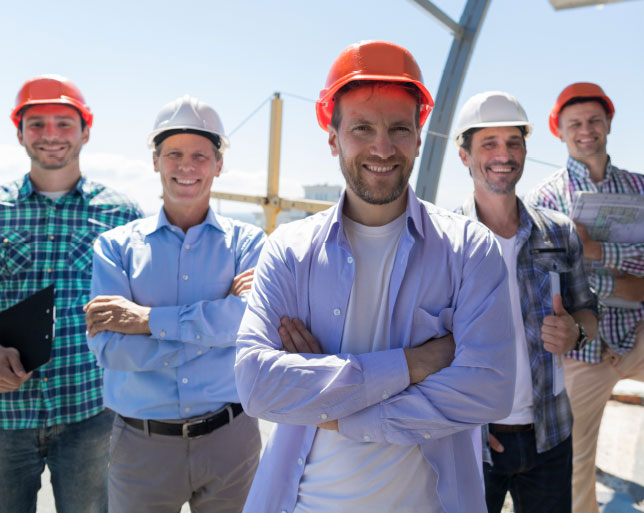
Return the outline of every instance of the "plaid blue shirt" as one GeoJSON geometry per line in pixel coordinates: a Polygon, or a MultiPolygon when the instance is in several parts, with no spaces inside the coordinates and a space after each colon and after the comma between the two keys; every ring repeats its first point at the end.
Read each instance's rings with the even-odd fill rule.
{"type": "MultiPolygon", "coordinates": [[[[600,363],[602,356],[602,340],[606,345],[619,354],[624,354],[632,348],[635,342],[635,330],[644,317],[644,301],[638,309],[611,308],[601,303],[602,298],[613,295],[615,286],[613,274],[602,270],[613,270],[644,277],[644,241],[637,243],[621,243],[601,242],[602,252],[601,267],[588,266],[587,271],[591,287],[599,297],[600,316],[598,330],[598,336],[581,351],[572,351],[570,357],[589,363],[600,363]]],[[[594,184],[586,167],[569,156],[566,168],[560,169],[538,186],[525,197],[526,203],[545,207],[570,215],[576,191],[588,191],[604,193],[637,194],[644,195],[644,175],[623,170],[612,165],[609,159],[604,180],[594,184]]]]}
{"type": "Polygon", "coordinates": [[[32,377],[17,390],[0,394],[0,429],[25,429],[77,422],[97,414],[104,408],[102,398],[102,374],[86,344],[84,312],[82,308],[89,298],[92,264],[92,244],[99,234],[116,226],[124,224],[141,216],[138,206],[123,195],[82,177],[68,194],[54,201],[37,193],[27,175],[22,179],[0,187],[0,309],[4,310],[50,284],[55,284],[55,301],[57,316],[51,361],[34,371],[32,377]]]}
{"type": "MultiPolygon", "coordinates": [[[[573,223],[564,215],[543,209],[535,209],[527,206],[517,198],[520,218],[516,239],[517,257],[517,279],[519,286],[519,294],[532,376],[535,432],[538,452],[547,451],[565,440],[571,434],[572,415],[568,398],[565,390],[556,396],[553,393],[553,354],[544,349],[541,337],[541,328],[544,317],[553,314],[549,271],[559,272],[564,309],[571,314],[580,310],[589,310],[597,314],[597,300],[590,290],[583,267],[583,255],[581,243],[573,223]]],[[[458,212],[477,220],[475,203],[472,195],[458,212]]]]}

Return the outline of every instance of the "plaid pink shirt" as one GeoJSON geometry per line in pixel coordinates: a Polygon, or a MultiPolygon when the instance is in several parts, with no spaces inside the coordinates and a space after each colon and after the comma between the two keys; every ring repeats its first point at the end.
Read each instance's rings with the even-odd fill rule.
{"type": "MultiPolygon", "coordinates": [[[[635,243],[622,243],[602,242],[602,259],[599,266],[587,267],[590,286],[599,297],[600,314],[598,336],[581,351],[572,351],[569,356],[590,363],[597,363],[601,361],[602,341],[615,352],[623,354],[629,351],[635,343],[635,329],[644,316],[644,303],[637,309],[625,309],[608,307],[602,303],[602,298],[613,295],[615,282],[612,272],[606,274],[606,270],[620,271],[637,276],[644,276],[644,241],[635,243]]],[[[527,195],[524,200],[527,204],[546,207],[570,215],[575,191],[588,191],[604,193],[638,194],[644,195],[644,175],[623,170],[612,165],[609,159],[604,180],[598,183],[592,182],[588,170],[584,165],[570,157],[565,168],[560,169],[527,195]]]]}

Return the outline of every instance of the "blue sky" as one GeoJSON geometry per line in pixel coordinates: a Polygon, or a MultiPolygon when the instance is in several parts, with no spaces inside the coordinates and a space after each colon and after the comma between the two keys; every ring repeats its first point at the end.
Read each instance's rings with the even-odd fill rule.
{"type": "MultiPolygon", "coordinates": [[[[332,61],[347,44],[363,39],[386,39],[407,47],[419,62],[429,91],[435,95],[451,43],[450,34],[410,0],[248,1],[182,1],[43,2],[34,0],[5,4],[0,25],[0,55],[5,69],[0,86],[0,100],[8,117],[0,125],[0,174],[3,182],[24,174],[29,165],[8,116],[19,88],[26,78],[43,73],[58,73],[69,77],[80,87],[95,115],[95,125],[81,158],[83,172],[131,194],[149,213],[159,206],[160,187],[145,140],[162,105],[188,92],[215,106],[229,132],[277,90],[284,95],[284,129],[282,142],[281,195],[300,198],[304,184],[344,183],[336,160],[330,156],[325,134],[316,124],[313,101],[318,95],[332,61]]],[[[472,94],[493,89],[508,91],[519,99],[536,128],[528,143],[528,157],[561,165],[566,159],[565,146],[548,132],[547,115],[561,89],[573,81],[592,81],[600,84],[617,106],[608,148],[615,165],[643,173],[639,137],[644,110],[643,94],[644,2],[639,0],[555,12],[547,0],[492,0],[466,77],[458,107],[472,94]]],[[[265,192],[269,110],[267,103],[231,137],[232,146],[225,159],[225,172],[213,185],[218,190],[261,194],[265,192]]],[[[471,179],[457,157],[456,147],[449,143],[436,203],[447,208],[457,207],[472,190],[471,179]]],[[[518,192],[526,192],[555,169],[528,161],[518,192]]],[[[434,2],[457,21],[466,2],[445,0],[434,2]]],[[[245,205],[226,203],[220,208],[225,212],[253,209],[245,205]]]]}

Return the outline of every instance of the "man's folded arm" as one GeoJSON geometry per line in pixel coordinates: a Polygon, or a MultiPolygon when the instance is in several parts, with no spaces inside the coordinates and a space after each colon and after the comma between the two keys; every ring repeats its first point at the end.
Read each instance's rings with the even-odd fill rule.
{"type": "MultiPolygon", "coordinates": [[[[91,300],[85,308],[89,334],[88,343],[100,366],[116,370],[127,370],[138,371],[177,367],[199,356],[212,347],[229,347],[235,344],[237,330],[246,305],[246,298],[252,282],[253,269],[245,269],[232,280],[230,293],[225,298],[209,301],[201,301],[187,305],[146,308],[148,317],[140,324],[145,327],[132,332],[126,326],[110,325],[110,329],[92,328],[92,319],[104,314],[97,311],[107,308],[107,316],[114,316],[116,306],[101,306],[100,302],[109,298],[122,298],[126,304],[133,301],[129,279],[118,248],[113,248],[107,240],[99,238],[95,244],[91,293],[91,300]]],[[[248,248],[258,254],[244,260],[246,264],[254,263],[260,250],[248,248]]],[[[144,306],[132,303],[131,307],[144,306]]]]}

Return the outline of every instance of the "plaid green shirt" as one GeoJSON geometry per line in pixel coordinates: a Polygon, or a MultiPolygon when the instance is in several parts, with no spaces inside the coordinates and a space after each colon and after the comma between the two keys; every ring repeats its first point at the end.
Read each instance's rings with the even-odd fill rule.
{"type": "Polygon", "coordinates": [[[92,244],[100,233],[141,217],[141,212],[137,205],[121,194],[82,177],[70,193],[54,201],[36,192],[27,174],[23,179],[0,186],[0,310],[4,310],[50,284],[55,284],[56,322],[51,361],[34,371],[32,377],[17,390],[0,394],[0,429],[26,429],[78,422],[97,414],[104,408],[102,400],[102,373],[86,343],[84,314],[82,308],[89,298],[92,263],[92,244]]]}

